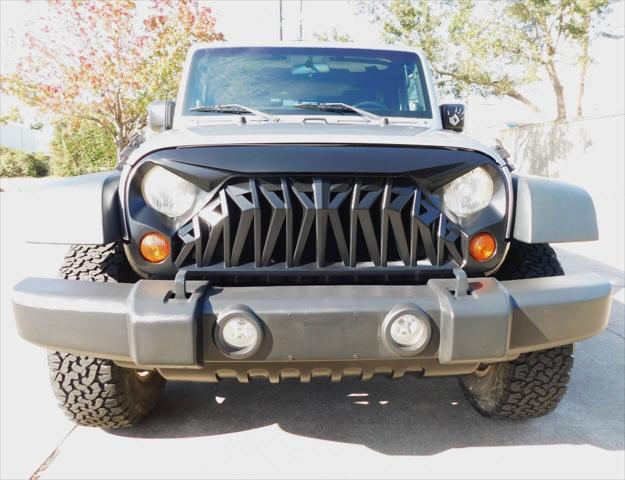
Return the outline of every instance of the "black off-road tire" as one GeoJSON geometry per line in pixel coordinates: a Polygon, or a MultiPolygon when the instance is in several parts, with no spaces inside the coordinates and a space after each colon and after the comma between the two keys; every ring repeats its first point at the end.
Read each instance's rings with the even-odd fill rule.
{"type": "MultiPolygon", "coordinates": [[[[573,344],[559,347],[522,354],[515,360],[490,365],[471,375],[460,377],[460,383],[464,393],[472,405],[482,414],[489,417],[516,419],[523,419],[540,417],[554,410],[565,394],[573,365],[573,344]]],[[[563,270],[552,248],[546,244],[529,244],[513,241],[502,268],[494,275],[500,280],[529,279],[564,275],[563,270]]]]}
{"type": "MultiPolygon", "coordinates": [[[[71,420],[80,425],[108,428],[115,428],[131,426],[142,420],[156,405],[162,394],[165,381],[157,372],[144,372],[120,367],[110,360],[59,352],[49,352],[48,361],[52,386],[60,407],[71,420]]],[[[71,247],[60,270],[60,277],[67,279],[103,282],[133,282],[138,279],[128,263],[121,245],[115,243],[101,246],[75,246],[71,247]]]]}
{"type": "Polygon", "coordinates": [[[505,260],[502,266],[494,275],[498,280],[507,280],[528,279],[555,276],[563,276],[564,272],[557,258],[555,251],[547,244],[528,244],[514,240],[512,240],[505,260]]]}
{"type": "Polygon", "coordinates": [[[573,344],[551,349],[523,354],[513,361],[489,365],[484,371],[461,377],[460,382],[463,390],[470,403],[482,414],[489,417],[516,419],[536,418],[547,414],[555,409],[565,394],[573,363],[573,344]]]}
{"type": "Polygon", "coordinates": [[[138,275],[131,268],[125,255],[122,245],[117,242],[104,245],[74,245],[69,249],[59,270],[59,277],[66,279],[99,282],[130,283],[134,283],[139,280],[138,275]]]}

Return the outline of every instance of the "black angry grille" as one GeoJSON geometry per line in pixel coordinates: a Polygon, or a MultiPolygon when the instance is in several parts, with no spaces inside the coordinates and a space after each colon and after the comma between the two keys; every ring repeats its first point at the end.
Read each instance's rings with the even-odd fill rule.
{"type": "Polygon", "coordinates": [[[439,209],[437,199],[418,188],[413,182],[404,179],[253,178],[230,182],[219,190],[210,202],[177,234],[175,263],[177,267],[234,269],[248,266],[256,270],[346,270],[366,268],[376,270],[401,267],[444,266],[451,262],[462,263],[460,242],[461,232],[439,209]]]}

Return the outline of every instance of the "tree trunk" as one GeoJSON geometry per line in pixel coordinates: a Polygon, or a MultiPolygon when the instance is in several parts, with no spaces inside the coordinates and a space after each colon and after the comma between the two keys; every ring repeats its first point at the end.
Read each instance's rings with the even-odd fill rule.
{"type": "Polygon", "coordinates": [[[553,57],[550,57],[545,66],[549,76],[556,98],[557,112],[557,116],[556,120],[559,121],[566,120],[567,116],[566,111],[566,107],[564,95],[564,88],[560,80],[556,70],[554,60],[553,62],[553,57]]]}
{"type": "Polygon", "coordinates": [[[584,19],[584,29],[585,33],[583,39],[582,37],[581,46],[582,50],[580,58],[580,72],[578,94],[576,112],[576,119],[581,119],[583,115],[583,100],[585,88],[585,83],[587,71],[590,60],[588,53],[589,48],[590,26],[590,15],[587,15],[584,19]]]}
{"type": "Polygon", "coordinates": [[[541,113],[541,109],[527,98],[519,92],[515,90],[514,90],[510,92],[506,95],[521,102],[530,108],[536,113],[541,113]]]}
{"type": "Polygon", "coordinates": [[[119,162],[122,152],[127,145],[128,144],[128,140],[125,128],[124,129],[123,125],[116,128],[115,140],[117,153],[117,161],[119,162]]]}
{"type": "Polygon", "coordinates": [[[119,136],[114,140],[116,141],[117,159],[119,161],[121,153],[127,145],[128,144],[128,140],[127,138],[123,138],[119,136]]]}
{"type": "Polygon", "coordinates": [[[585,79],[589,62],[587,58],[581,61],[580,70],[579,87],[577,103],[576,114],[576,119],[581,119],[583,116],[583,100],[585,88],[585,79]]]}
{"type": "MultiPolygon", "coordinates": [[[[541,18],[540,22],[543,38],[546,46],[547,54],[543,62],[549,77],[556,98],[557,114],[556,121],[566,120],[566,107],[564,95],[564,89],[557,72],[554,59],[557,52],[558,41],[562,32],[563,11],[560,10],[558,33],[555,43],[551,35],[551,27],[548,26],[545,18],[541,18]]],[[[564,8],[564,3],[560,3],[560,9],[564,8]]]]}

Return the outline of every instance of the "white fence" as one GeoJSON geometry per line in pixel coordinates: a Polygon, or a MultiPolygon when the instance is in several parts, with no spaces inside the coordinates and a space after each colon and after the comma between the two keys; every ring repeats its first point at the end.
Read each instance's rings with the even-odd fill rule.
{"type": "Polygon", "coordinates": [[[502,131],[500,137],[510,154],[518,172],[558,178],[580,185],[589,191],[594,200],[599,222],[600,239],[598,243],[567,246],[571,251],[584,254],[604,263],[623,269],[625,242],[625,186],[625,116],[621,114],[607,117],[590,118],[572,122],[529,125],[502,131]]]}

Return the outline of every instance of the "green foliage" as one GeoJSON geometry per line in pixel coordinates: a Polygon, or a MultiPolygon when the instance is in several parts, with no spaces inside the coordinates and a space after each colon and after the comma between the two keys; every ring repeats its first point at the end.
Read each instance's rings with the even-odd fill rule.
{"type": "Polygon", "coordinates": [[[16,106],[12,106],[9,110],[5,115],[0,115],[0,126],[4,126],[10,123],[16,122],[20,122],[22,119],[19,110],[16,106]]]}
{"type": "Polygon", "coordinates": [[[74,123],[68,121],[55,123],[51,148],[52,157],[50,162],[53,175],[71,176],[110,170],[116,166],[116,146],[113,137],[101,126],[95,122],[85,121],[74,123]]]}
{"type": "Polygon", "coordinates": [[[507,3],[505,9],[505,18],[509,19],[517,33],[518,43],[511,47],[523,52],[531,63],[545,70],[553,87],[557,108],[557,120],[564,120],[568,116],[565,103],[564,88],[556,68],[557,58],[562,44],[566,41],[576,47],[578,59],[581,68],[580,75],[580,86],[578,102],[578,116],[581,116],[581,99],[583,95],[586,70],[589,60],[588,53],[592,23],[598,19],[607,11],[609,4],[608,0],[526,0],[507,3]]]}
{"type": "Polygon", "coordinates": [[[223,40],[223,36],[216,31],[215,18],[210,9],[196,0],[153,0],[146,9],[138,8],[139,0],[98,0],[70,1],[48,0],[48,7],[42,9],[41,28],[30,29],[11,47],[22,53],[14,67],[0,76],[0,91],[13,96],[42,112],[57,117],[87,120],[98,123],[115,141],[118,153],[126,146],[134,130],[144,127],[148,102],[170,96],[176,91],[186,52],[192,43],[223,40]]]}
{"type": "Polygon", "coordinates": [[[16,149],[0,146],[0,177],[12,177],[35,176],[40,177],[48,174],[49,166],[49,157],[41,153],[31,153],[16,149]]]}
{"type": "Polygon", "coordinates": [[[339,32],[335,26],[331,32],[317,32],[313,33],[315,40],[319,42],[347,43],[351,42],[352,40],[349,34],[339,32]]]}
{"type": "Polygon", "coordinates": [[[559,120],[566,117],[563,90],[555,65],[556,57],[565,41],[578,48],[579,63],[583,67],[580,80],[582,87],[588,60],[588,45],[592,22],[600,18],[608,7],[608,0],[516,0],[496,1],[452,0],[435,2],[428,0],[393,0],[389,2],[369,2],[361,0],[360,11],[370,16],[372,23],[380,25],[383,38],[389,43],[400,43],[419,47],[428,57],[441,92],[461,96],[472,93],[512,97],[538,111],[537,107],[519,92],[519,88],[538,79],[540,73],[546,73],[553,86],[559,120]]]}
{"type": "Polygon", "coordinates": [[[509,47],[518,43],[518,36],[515,30],[502,25],[500,20],[506,6],[505,2],[489,2],[487,9],[483,3],[466,0],[444,2],[394,0],[389,3],[376,4],[368,8],[376,23],[381,25],[383,38],[389,43],[398,43],[416,46],[424,52],[430,62],[440,90],[444,94],[459,96],[475,93],[483,95],[512,96],[536,108],[518,92],[518,87],[536,79],[536,70],[525,54],[509,47]]]}

